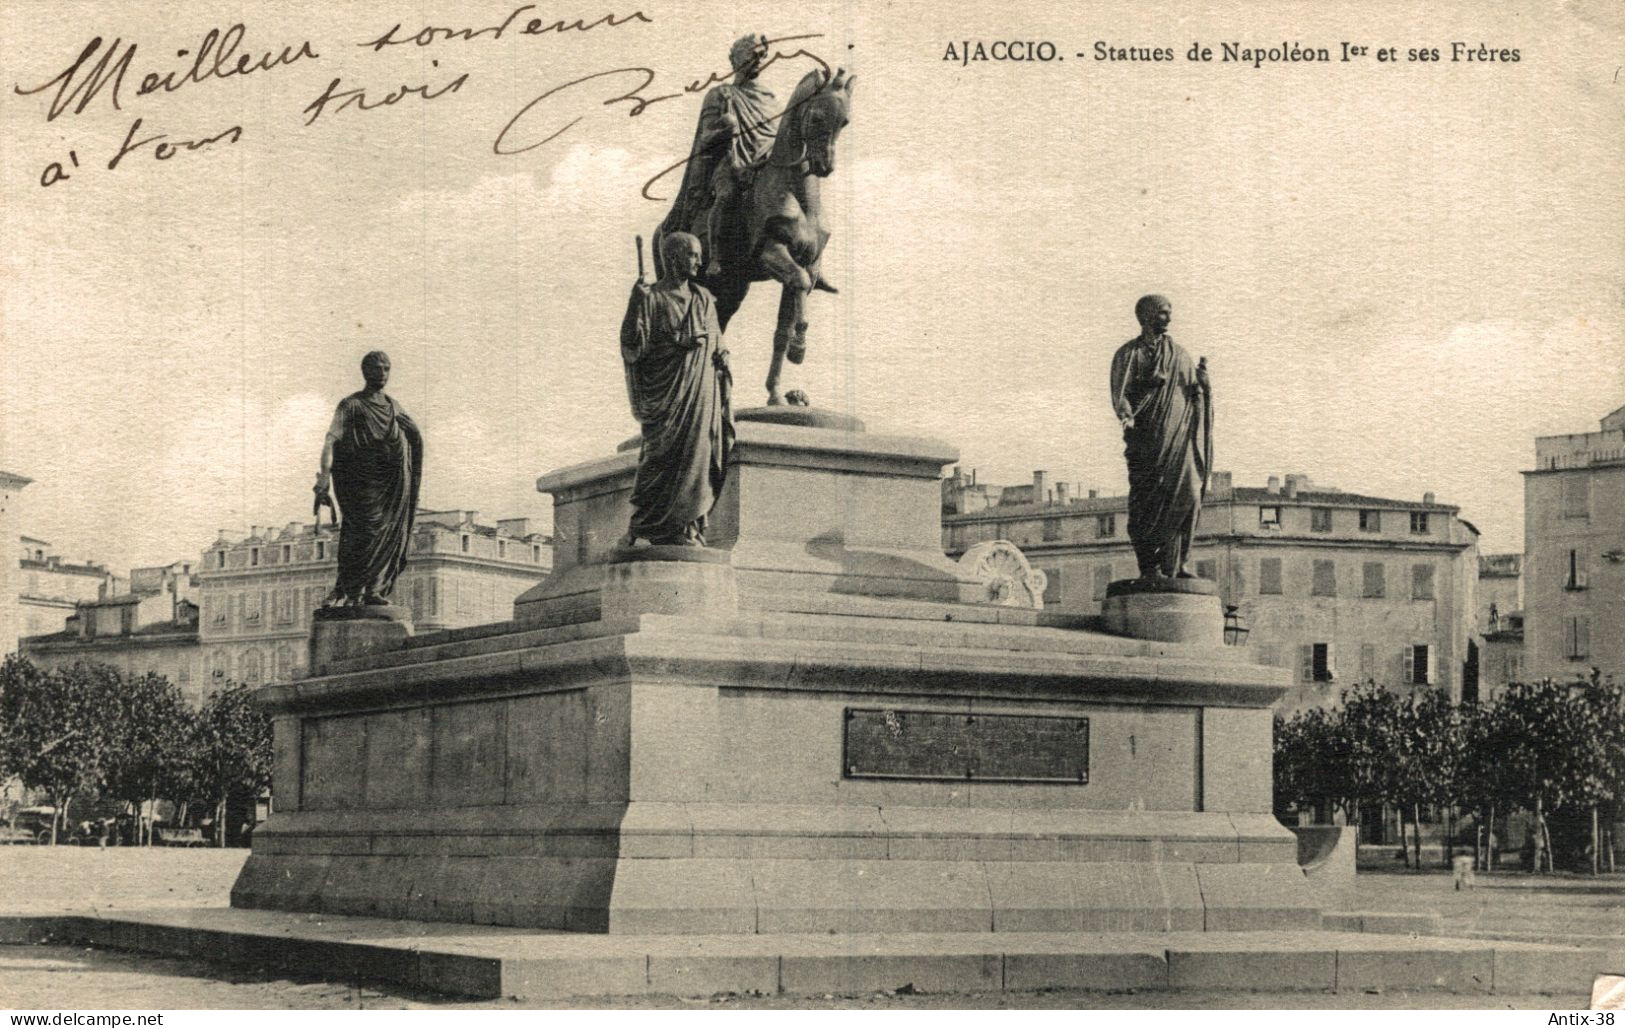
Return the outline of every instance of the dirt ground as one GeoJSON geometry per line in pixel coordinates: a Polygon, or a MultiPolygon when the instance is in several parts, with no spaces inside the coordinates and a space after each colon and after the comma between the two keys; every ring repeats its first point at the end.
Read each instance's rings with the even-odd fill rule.
{"type": "MultiPolygon", "coordinates": [[[[72,947],[0,947],[0,1007],[19,1009],[514,1009],[512,1001],[458,1002],[431,995],[212,966],[200,962],[72,947]]],[[[1355,908],[1368,911],[1435,911],[1441,915],[1445,934],[1487,932],[1515,938],[1592,943],[1612,938],[1625,947],[1625,877],[1533,876],[1515,872],[1479,877],[1477,889],[1457,893],[1447,872],[1360,873],[1355,908]]],[[[535,1005],[590,1009],[1237,1009],[1551,1009],[1552,997],[1423,994],[1227,993],[1096,993],[1056,991],[1032,993],[826,996],[622,997],[535,1005]]],[[[223,905],[247,851],[98,849],[13,847],[0,850],[0,913],[43,913],[66,910],[223,905]]]]}

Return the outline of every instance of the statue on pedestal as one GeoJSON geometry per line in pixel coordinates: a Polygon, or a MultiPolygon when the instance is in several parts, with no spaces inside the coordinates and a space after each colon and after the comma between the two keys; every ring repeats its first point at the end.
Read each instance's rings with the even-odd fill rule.
{"type": "Polygon", "coordinates": [[[634,284],[621,330],[621,348],[631,409],[643,432],[631,502],[633,509],[626,545],[641,537],[656,545],[704,546],[705,522],[724,484],[735,435],[731,411],[731,377],[715,300],[707,289],[694,280],[702,259],[701,242],[691,234],[673,231],[660,239],[663,275],[653,286],[640,279],[634,284]]]}
{"type": "Polygon", "coordinates": [[[848,122],[854,77],[842,69],[815,68],[802,78],[782,113],[773,113],[775,97],[756,83],[761,69],[770,62],[767,38],[753,33],[736,41],[730,52],[733,76],[710,90],[704,101],[680,191],[654,236],[657,271],[664,275],[662,240],[679,231],[702,239],[701,282],[714,297],[719,325],[725,329],[754,281],[773,279],[782,287],[767,388],[769,406],[791,400],[779,392],[783,360],[800,365],[806,351],[806,296],[814,289],[837,292],[819,272],[827,237],[819,183],[834,170],[836,137],[848,122]]]}
{"type": "Polygon", "coordinates": [[[388,355],[381,351],[371,351],[360,362],[366,387],[340,401],[325,438],[315,488],[315,514],[325,505],[333,507],[332,487],[342,514],[336,584],[324,601],[323,607],[387,607],[397,578],[405,564],[419,495],[423,454],[423,437],[412,419],[385,390],[391,368],[388,355]]]}
{"type": "Polygon", "coordinates": [[[1129,532],[1142,579],[1193,577],[1186,565],[1212,463],[1212,421],[1211,392],[1205,357],[1193,365],[1190,355],[1166,333],[1171,319],[1171,303],[1161,295],[1142,296],[1134,308],[1142,333],[1119,348],[1111,363],[1110,384],[1113,408],[1123,427],[1129,476],[1129,532]]]}

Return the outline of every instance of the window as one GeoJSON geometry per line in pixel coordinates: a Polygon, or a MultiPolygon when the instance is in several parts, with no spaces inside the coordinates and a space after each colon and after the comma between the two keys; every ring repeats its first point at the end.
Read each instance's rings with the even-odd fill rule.
{"type": "Polygon", "coordinates": [[[263,676],[263,660],[260,652],[256,649],[250,649],[243,654],[241,660],[242,679],[245,684],[256,685],[260,683],[263,676]]]}
{"type": "Polygon", "coordinates": [[[1571,591],[1588,589],[1588,578],[1586,566],[1586,558],[1584,550],[1576,548],[1572,548],[1567,551],[1564,588],[1571,591]]]}
{"type": "Polygon", "coordinates": [[[281,554],[280,559],[282,563],[290,563],[292,559],[291,545],[284,544],[281,548],[281,554]]]}
{"type": "Polygon", "coordinates": [[[1107,514],[1097,516],[1096,534],[1097,538],[1109,538],[1115,536],[1115,514],[1107,514]]]}
{"type": "Polygon", "coordinates": [[[1589,616],[1581,615],[1565,619],[1565,654],[1570,659],[1581,659],[1589,656],[1589,616]]]}
{"type": "Polygon", "coordinates": [[[541,559],[541,547],[538,543],[532,546],[532,557],[533,563],[539,564],[541,559]]]}
{"type": "Polygon", "coordinates": [[[1044,592],[1042,598],[1045,606],[1060,605],[1062,601],[1062,570],[1058,568],[1042,568],[1041,571],[1046,575],[1044,592]]]}
{"type": "Polygon", "coordinates": [[[226,552],[222,550],[217,552],[217,567],[223,569],[226,565],[226,552]]]}
{"type": "Polygon", "coordinates": [[[1361,645],[1360,660],[1360,681],[1373,681],[1375,674],[1375,644],[1365,643],[1361,645]]]}
{"type": "Polygon", "coordinates": [[[461,537],[461,552],[466,553],[470,552],[470,536],[464,533],[461,537]]]}
{"type": "Polygon", "coordinates": [[[1381,532],[1381,512],[1377,510],[1360,510],[1359,515],[1359,529],[1364,532],[1381,532]]]}
{"type": "Polygon", "coordinates": [[[1422,511],[1414,511],[1410,513],[1410,532],[1413,534],[1428,534],[1429,530],[1429,516],[1428,512],[1422,511]]]}
{"type": "Polygon", "coordinates": [[[1094,599],[1098,601],[1106,599],[1108,587],[1113,579],[1112,565],[1108,564],[1097,565],[1094,571],[1094,599]]]}
{"type": "Polygon", "coordinates": [[[1332,531],[1332,510],[1328,508],[1311,508],[1311,532],[1328,533],[1332,531]]]}
{"type": "Polygon", "coordinates": [[[1434,671],[1433,646],[1429,644],[1420,644],[1407,647],[1404,656],[1404,679],[1406,684],[1415,685],[1428,685],[1434,683],[1434,671]]]}
{"type": "Polygon", "coordinates": [[[1430,564],[1414,564],[1412,568],[1412,600],[1434,600],[1434,567],[1430,564]]]}
{"type": "Polygon", "coordinates": [[[258,566],[260,561],[260,548],[256,547],[252,547],[250,551],[250,566],[258,566]]]}
{"type": "MultiPolygon", "coordinates": [[[[504,559],[507,557],[506,548],[506,540],[498,540],[498,557],[504,559]]],[[[1045,539],[1051,538],[1049,531],[1050,525],[1046,521],[1045,530],[1045,539]]],[[[1056,527],[1056,532],[1054,538],[1059,538],[1058,521],[1056,527]]]]}
{"type": "Polygon", "coordinates": [[[189,576],[191,573],[191,567],[190,563],[184,563],[182,566],[182,574],[189,576]]]}
{"type": "Polygon", "coordinates": [[[1381,562],[1365,562],[1363,566],[1363,584],[1362,595],[1366,598],[1385,598],[1385,565],[1381,562]]]}
{"type": "Polygon", "coordinates": [[[316,560],[326,560],[326,544],[324,540],[318,540],[316,544],[316,560]]]}
{"type": "Polygon", "coordinates": [[[1196,577],[1212,581],[1217,581],[1216,562],[1211,560],[1200,560],[1196,562],[1196,577]]]}
{"type": "Polygon", "coordinates": [[[1282,562],[1280,557],[1271,558],[1260,558],[1259,565],[1259,595],[1282,595],[1282,562]]]}
{"type": "Polygon", "coordinates": [[[1312,582],[1311,595],[1316,596],[1333,597],[1337,596],[1336,585],[1335,562],[1331,560],[1314,560],[1312,567],[1312,582]]]}
{"type": "Polygon", "coordinates": [[[1279,529],[1281,525],[1280,506],[1259,507],[1259,523],[1262,528],[1268,528],[1279,529]]]}
{"type": "Polygon", "coordinates": [[[1562,494],[1563,514],[1564,518],[1588,518],[1590,503],[1590,476],[1586,471],[1563,478],[1562,484],[1562,494]]]}
{"type": "Polygon", "coordinates": [[[1330,682],[1334,680],[1335,672],[1332,644],[1327,642],[1310,643],[1304,647],[1303,680],[1315,682],[1330,682]]]}

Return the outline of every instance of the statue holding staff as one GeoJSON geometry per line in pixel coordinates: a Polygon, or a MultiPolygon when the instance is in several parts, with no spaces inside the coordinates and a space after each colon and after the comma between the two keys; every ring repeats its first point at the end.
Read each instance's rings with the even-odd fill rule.
{"type": "Polygon", "coordinates": [[[1167,334],[1172,305],[1163,296],[1147,295],[1138,301],[1134,310],[1142,332],[1118,349],[1111,362],[1110,385],[1113,408],[1123,428],[1129,476],[1128,532],[1135,550],[1140,578],[1192,577],[1186,565],[1212,463],[1212,421],[1211,392],[1205,357],[1193,365],[1190,355],[1167,334]]]}
{"type": "Polygon", "coordinates": [[[700,268],[703,250],[697,236],[675,231],[660,237],[663,277],[651,286],[640,277],[633,287],[621,331],[621,349],[631,410],[643,432],[631,503],[634,509],[626,543],[643,538],[656,545],[703,546],[706,520],[724,484],[735,433],[730,408],[731,376],[714,297],[694,279],[700,268]]]}
{"type": "Polygon", "coordinates": [[[412,419],[385,390],[391,368],[387,353],[371,351],[360,362],[366,387],[340,401],[326,434],[315,488],[315,513],[334,503],[330,488],[335,491],[342,516],[337,561],[337,582],[324,601],[323,607],[387,606],[397,578],[405,564],[418,500],[423,454],[423,437],[412,419]]]}

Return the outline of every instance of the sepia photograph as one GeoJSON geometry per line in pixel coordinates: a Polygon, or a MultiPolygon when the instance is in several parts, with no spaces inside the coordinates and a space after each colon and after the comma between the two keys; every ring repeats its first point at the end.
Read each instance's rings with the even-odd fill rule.
{"type": "Polygon", "coordinates": [[[1540,1022],[1625,1007],[1625,7],[1607,0],[1287,2],[656,0],[93,3],[10,0],[0,14],[0,782],[0,1008],[60,1014],[273,1010],[954,1011],[1539,1011],[1540,1022]]]}

